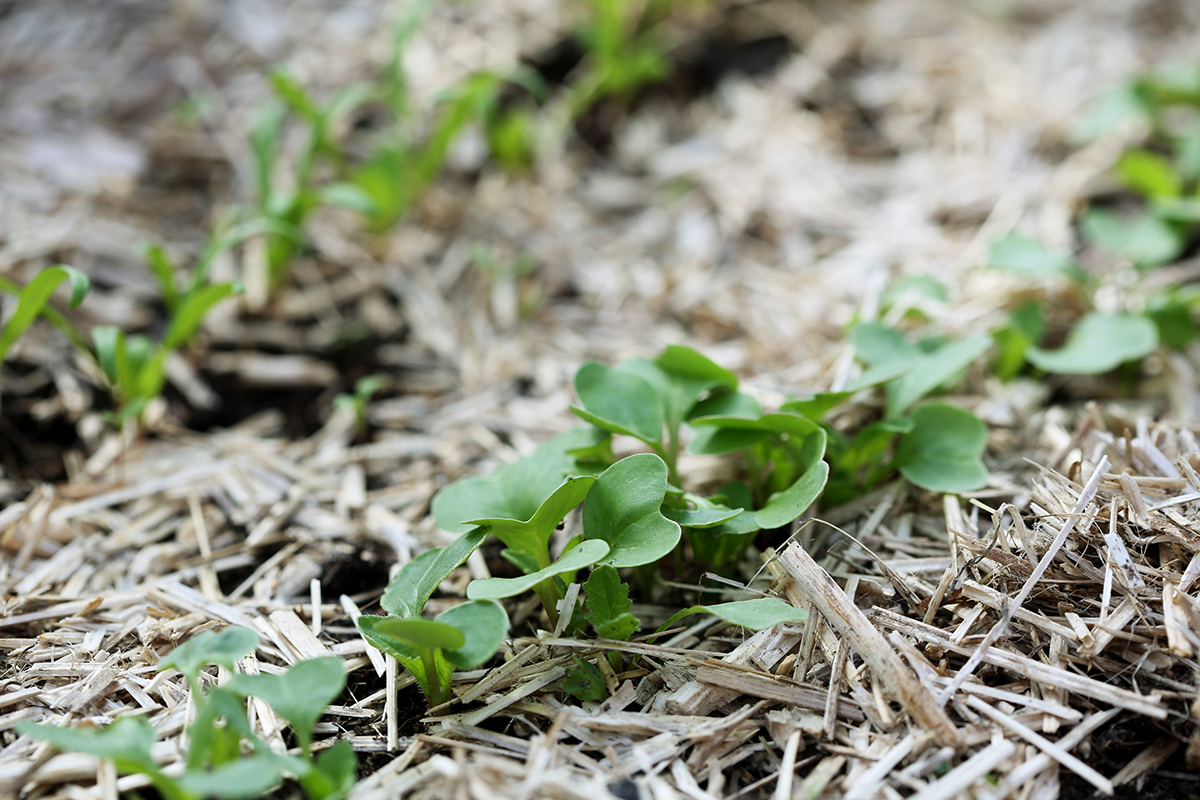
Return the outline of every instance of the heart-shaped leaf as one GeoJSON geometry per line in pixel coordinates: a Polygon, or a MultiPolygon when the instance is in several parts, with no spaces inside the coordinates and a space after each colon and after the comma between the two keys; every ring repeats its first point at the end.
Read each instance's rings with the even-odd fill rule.
{"type": "Polygon", "coordinates": [[[707,416],[693,419],[688,423],[699,429],[716,428],[719,432],[703,440],[698,436],[691,448],[694,452],[708,454],[720,454],[741,449],[771,435],[785,435],[800,440],[819,429],[819,425],[808,418],[795,413],[785,412],[766,413],[754,419],[737,416],[707,416]]]}
{"type": "Polygon", "coordinates": [[[446,486],[435,495],[432,505],[433,515],[442,529],[455,533],[464,533],[476,527],[465,520],[495,518],[519,520],[529,520],[544,502],[562,483],[565,476],[574,469],[575,460],[567,451],[595,443],[592,431],[577,429],[560,434],[538,448],[532,455],[507,465],[486,476],[464,479],[446,486]]]}
{"type": "Polygon", "coordinates": [[[917,408],[912,415],[913,429],[904,436],[898,449],[896,463],[902,475],[913,484],[932,491],[948,493],[958,493],[980,489],[987,483],[988,473],[981,459],[987,440],[987,430],[983,422],[969,412],[946,404],[932,403],[917,408]]]}
{"type": "Polygon", "coordinates": [[[564,554],[552,564],[536,572],[514,578],[492,578],[472,581],[467,588],[467,596],[474,600],[488,600],[516,596],[534,588],[537,584],[561,574],[571,573],[595,564],[610,554],[610,548],[606,542],[597,540],[586,540],[564,554]]]}
{"type": "Polygon", "coordinates": [[[437,623],[451,626],[460,631],[465,642],[457,648],[445,649],[444,656],[454,666],[461,669],[472,669],[487,661],[496,653],[508,632],[508,618],[503,608],[496,603],[484,601],[475,601],[457,605],[437,616],[437,623]]]}
{"type": "Polygon", "coordinates": [[[547,559],[548,542],[559,522],[584,499],[597,478],[590,476],[567,477],[546,499],[529,519],[483,518],[470,520],[470,524],[484,526],[511,549],[534,559],[540,563],[547,559]]]}
{"type": "Polygon", "coordinates": [[[1128,259],[1141,267],[1150,267],[1170,262],[1180,255],[1187,241],[1181,230],[1168,221],[1150,213],[1142,213],[1129,219],[1107,209],[1092,208],[1085,212],[1080,221],[1080,230],[1085,239],[1117,255],[1128,259]]]}
{"type": "Polygon", "coordinates": [[[584,502],[583,529],[587,540],[603,540],[611,547],[605,562],[617,567],[630,567],[654,562],[673,550],[681,536],[680,526],[663,516],[660,509],[667,489],[667,467],[660,457],[652,454],[638,454],[623,459],[609,468],[595,481],[584,502]]]}
{"type": "Polygon", "coordinates": [[[1082,318],[1071,331],[1064,346],[1057,350],[1046,350],[1034,347],[1028,350],[1027,358],[1035,366],[1048,372],[1067,374],[1094,374],[1108,371],[1127,361],[1142,358],[1155,350],[1158,343],[1157,331],[1152,321],[1145,317],[1126,314],[1090,313],[1082,318]]]}
{"type": "Polygon", "coordinates": [[[489,533],[486,529],[476,529],[461,536],[448,546],[427,551],[421,554],[403,566],[391,580],[380,602],[381,607],[390,614],[403,618],[420,617],[426,603],[437,587],[479,547],[489,533]]]}

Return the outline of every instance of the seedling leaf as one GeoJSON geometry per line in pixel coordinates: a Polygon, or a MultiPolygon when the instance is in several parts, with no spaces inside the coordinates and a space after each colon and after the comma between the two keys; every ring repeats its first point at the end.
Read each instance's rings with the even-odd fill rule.
{"type": "Polygon", "coordinates": [[[1130,150],[1121,157],[1116,166],[1117,174],[1126,187],[1151,199],[1166,199],[1179,197],[1182,193],[1182,182],[1171,163],[1160,155],[1146,150],[1130,150]]]}
{"type": "Polygon", "coordinates": [[[1066,252],[1052,250],[1037,239],[1017,233],[1011,233],[991,244],[989,264],[993,268],[1026,277],[1046,277],[1061,276],[1077,282],[1083,282],[1085,275],[1071,255],[1066,252]]]}
{"type": "Polygon", "coordinates": [[[571,573],[592,565],[611,554],[608,543],[600,540],[589,540],[582,542],[575,548],[565,553],[552,564],[536,572],[514,578],[494,578],[472,581],[467,588],[467,597],[473,600],[489,600],[515,596],[531,589],[541,582],[562,574],[571,573]]]}
{"type": "Polygon", "coordinates": [[[655,562],[674,549],[681,536],[679,525],[663,516],[660,510],[667,488],[667,467],[660,457],[652,454],[638,454],[623,459],[607,469],[594,483],[585,500],[583,512],[583,531],[588,540],[604,540],[611,548],[605,562],[617,567],[629,567],[655,562]]]}
{"type": "Polygon", "coordinates": [[[453,650],[463,647],[466,642],[464,634],[456,627],[433,620],[418,618],[389,617],[377,618],[373,625],[374,631],[404,642],[416,648],[435,648],[443,650],[453,650]]]}
{"type": "Polygon", "coordinates": [[[149,754],[157,736],[151,725],[142,717],[122,716],[104,728],[66,728],[24,721],[17,724],[16,728],[20,733],[49,742],[55,748],[62,751],[75,751],[113,760],[122,772],[157,773],[157,766],[149,754]]]}
{"type": "Polygon", "coordinates": [[[582,702],[587,701],[597,702],[605,700],[609,695],[602,673],[595,664],[572,655],[576,665],[568,671],[562,682],[563,690],[582,702]]]}
{"type": "Polygon", "coordinates": [[[1028,349],[1028,359],[1035,366],[1048,372],[1067,374],[1094,374],[1108,371],[1127,361],[1141,358],[1153,352],[1159,343],[1154,323],[1145,317],[1126,314],[1106,314],[1093,312],[1083,317],[1070,332],[1064,346],[1057,350],[1046,350],[1035,347],[1028,349]]]}
{"type": "Polygon", "coordinates": [[[809,459],[805,471],[798,480],[786,489],[771,495],[762,509],[758,510],[755,514],[756,523],[760,528],[769,530],[787,525],[803,514],[820,495],[828,479],[829,465],[821,459],[825,449],[826,435],[823,429],[818,429],[813,435],[819,441],[819,447],[814,448],[809,452],[815,452],[815,457],[809,459]]]}
{"type": "MultiPolygon", "coordinates": [[[[290,760],[275,754],[246,755],[232,761],[218,765],[208,770],[189,770],[178,778],[179,786],[196,797],[217,798],[224,800],[241,800],[262,797],[282,781],[284,772],[282,765],[290,760]]],[[[296,769],[301,761],[291,768],[296,769]]]]}
{"type": "Polygon", "coordinates": [[[986,425],[970,412],[946,404],[931,403],[918,407],[912,414],[913,429],[902,438],[897,454],[896,463],[902,475],[913,484],[932,491],[947,493],[958,493],[979,489],[987,484],[988,472],[980,459],[988,441],[986,425]]]}
{"type": "Polygon", "coordinates": [[[248,628],[240,626],[230,626],[218,632],[204,631],[176,648],[161,659],[158,665],[160,671],[171,667],[193,680],[206,665],[217,665],[232,669],[238,660],[256,649],[260,640],[258,634],[248,628]]]}
{"type": "Polygon", "coordinates": [[[588,618],[597,635],[604,638],[626,641],[640,626],[640,620],[631,613],[632,602],[629,598],[629,587],[621,581],[617,569],[609,565],[603,565],[593,570],[589,578],[583,585],[586,595],[589,612],[588,618]]]}
{"type": "Polygon", "coordinates": [[[235,674],[226,685],[227,690],[244,695],[252,695],[267,701],[275,712],[286,720],[297,736],[305,753],[311,741],[312,730],[328,705],[341,694],[346,682],[345,662],[337,657],[325,657],[298,662],[282,674],[235,674]]]}
{"type": "Polygon", "coordinates": [[[404,618],[419,616],[429,598],[441,583],[471,555],[482,544],[488,533],[487,529],[480,528],[468,532],[447,546],[426,551],[403,566],[391,580],[380,602],[381,607],[392,615],[404,618]]]}
{"type": "Polygon", "coordinates": [[[529,520],[561,485],[566,474],[575,467],[575,459],[567,453],[574,448],[594,444],[592,432],[580,429],[565,432],[545,443],[530,456],[507,465],[489,475],[457,481],[445,487],[434,496],[431,510],[440,527],[452,533],[464,533],[476,527],[464,520],[488,519],[529,520]]]}
{"type": "Polygon", "coordinates": [[[485,518],[469,520],[469,524],[485,526],[498,538],[515,551],[540,560],[546,552],[549,539],[559,522],[584,499],[597,478],[590,476],[567,477],[538,508],[528,520],[503,518],[485,518]]]}
{"type": "Polygon", "coordinates": [[[499,648],[508,632],[508,618],[503,608],[496,603],[484,601],[476,601],[457,605],[437,616],[437,623],[454,627],[461,632],[464,638],[464,644],[456,648],[447,648],[444,652],[445,659],[459,669],[473,669],[492,657],[499,648]]]}
{"type": "Polygon", "coordinates": [[[90,281],[86,275],[75,268],[61,265],[42,270],[23,288],[17,291],[18,300],[16,310],[0,332],[0,363],[3,363],[9,349],[43,311],[55,291],[63,281],[69,281],[71,286],[69,305],[74,308],[84,299],[90,287],[90,281]]]}
{"type": "Polygon", "coordinates": [[[1106,209],[1092,208],[1087,211],[1080,220],[1080,230],[1087,240],[1117,255],[1125,257],[1142,267],[1159,265],[1172,261],[1181,253],[1186,243],[1185,239],[1171,223],[1152,214],[1142,213],[1130,220],[1106,209]]]}
{"type": "Polygon", "coordinates": [[[765,629],[781,623],[790,622],[804,622],[807,618],[807,612],[775,597],[765,597],[712,605],[695,605],[676,613],[659,627],[659,632],[666,630],[684,617],[699,613],[711,613],[725,621],[756,631],[765,629]]]}
{"type": "Polygon", "coordinates": [[[596,362],[587,362],[576,373],[574,384],[582,406],[572,406],[571,411],[586,421],[604,430],[634,437],[649,444],[661,444],[665,423],[662,402],[654,386],[640,376],[596,362]]]}
{"type": "Polygon", "coordinates": [[[986,334],[946,343],[932,352],[920,355],[913,361],[911,370],[888,386],[888,415],[893,417],[901,415],[920,399],[939,387],[973,362],[989,348],[991,340],[986,334]]]}

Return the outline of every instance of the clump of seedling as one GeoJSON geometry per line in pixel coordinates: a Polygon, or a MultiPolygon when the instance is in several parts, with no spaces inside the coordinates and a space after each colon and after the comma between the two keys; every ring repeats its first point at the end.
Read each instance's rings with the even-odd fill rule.
{"type": "Polygon", "coordinates": [[[477,549],[486,537],[486,530],[468,532],[449,546],[427,551],[403,566],[391,580],[380,604],[388,616],[362,615],[357,622],[360,631],[369,643],[394,657],[412,673],[432,706],[440,706],[451,699],[451,678],[455,668],[466,669],[478,666],[491,658],[500,647],[508,628],[508,617],[500,606],[492,602],[474,601],[451,607],[431,621],[422,617],[425,605],[437,587],[477,549]]]}
{"type": "Polygon", "coordinates": [[[309,800],[341,800],[354,785],[357,759],[350,744],[345,739],[317,753],[313,748],[313,728],[327,705],[341,693],[346,681],[343,660],[333,657],[302,661],[280,674],[236,674],[224,685],[204,688],[199,674],[211,664],[233,669],[238,659],[255,650],[259,636],[247,628],[229,627],[218,633],[207,631],[182,644],[160,662],[159,670],[174,668],[186,677],[195,707],[195,716],[187,729],[188,744],[183,774],[171,777],[160,768],[151,751],[158,734],[143,717],[123,716],[104,728],[66,728],[25,722],[17,726],[22,734],[43,740],[60,750],[81,752],[112,760],[120,773],[144,775],[166,800],[200,800],[204,798],[253,798],[265,795],[289,776],[297,780],[309,800]],[[297,754],[276,753],[254,733],[247,714],[248,697],[263,699],[286,721],[297,739],[297,754]]]}

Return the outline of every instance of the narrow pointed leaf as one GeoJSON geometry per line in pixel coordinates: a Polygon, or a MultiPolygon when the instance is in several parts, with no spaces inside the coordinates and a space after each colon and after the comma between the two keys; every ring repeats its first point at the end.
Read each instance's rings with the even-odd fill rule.
{"type": "Polygon", "coordinates": [[[57,266],[42,270],[23,288],[19,290],[16,310],[0,332],[0,364],[4,361],[8,351],[15,342],[44,310],[55,291],[62,282],[69,281],[71,285],[70,306],[75,307],[80,303],[90,288],[90,282],[86,275],[75,268],[64,266],[57,266]]]}
{"type": "Polygon", "coordinates": [[[426,603],[437,587],[477,549],[488,536],[487,529],[476,529],[461,536],[448,546],[427,551],[403,566],[391,580],[380,602],[381,607],[390,614],[403,618],[420,616],[426,603]]]}
{"type": "Polygon", "coordinates": [[[561,574],[571,573],[592,565],[609,555],[609,546],[605,541],[589,540],[580,543],[577,547],[564,554],[556,561],[549,566],[533,573],[509,579],[495,578],[472,581],[467,588],[467,597],[473,600],[489,600],[515,596],[531,590],[539,583],[561,574]]]}
{"type": "Polygon", "coordinates": [[[549,540],[559,522],[582,501],[597,478],[590,476],[567,477],[528,520],[497,518],[470,519],[469,524],[483,526],[512,549],[535,558],[538,554],[546,551],[549,540]]]}

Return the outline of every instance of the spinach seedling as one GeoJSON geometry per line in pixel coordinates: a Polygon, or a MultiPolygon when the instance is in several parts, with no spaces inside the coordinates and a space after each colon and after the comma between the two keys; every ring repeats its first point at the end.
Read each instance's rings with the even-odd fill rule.
{"type": "Polygon", "coordinates": [[[450,700],[450,681],[454,668],[472,668],[491,658],[499,648],[508,629],[507,615],[499,605],[483,601],[466,603],[447,610],[432,621],[421,616],[426,603],[437,587],[475,551],[487,536],[486,529],[479,528],[464,534],[448,546],[427,551],[403,566],[390,581],[380,604],[389,616],[362,615],[358,620],[358,628],[369,643],[394,657],[414,675],[432,706],[440,705],[450,700]]]}

